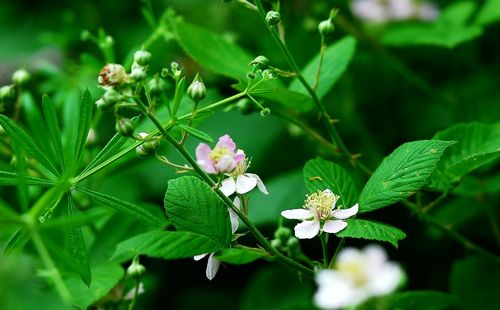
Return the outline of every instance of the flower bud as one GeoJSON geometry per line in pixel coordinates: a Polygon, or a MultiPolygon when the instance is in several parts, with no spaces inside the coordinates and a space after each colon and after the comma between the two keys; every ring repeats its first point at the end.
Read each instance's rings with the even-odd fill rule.
{"type": "Polygon", "coordinates": [[[121,118],[116,122],[115,127],[116,131],[123,136],[127,137],[132,136],[133,132],[134,132],[135,128],[133,121],[127,118],[121,118]]]}
{"type": "Polygon", "coordinates": [[[265,108],[260,111],[260,115],[263,117],[265,117],[269,115],[270,115],[271,111],[269,108],[265,108]]]}
{"type": "MultiPolygon", "coordinates": [[[[137,147],[136,148],[136,154],[140,157],[146,157],[152,155],[156,152],[156,149],[159,145],[159,141],[155,139],[154,139],[147,141],[137,147]]],[[[147,139],[148,135],[148,134],[144,132],[140,132],[142,133],[139,133],[139,137],[143,139],[147,139]]]]}
{"type": "Polygon", "coordinates": [[[12,80],[14,83],[14,84],[22,86],[28,83],[31,77],[29,73],[25,70],[23,69],[19,69],[14,72],[12,76],[12,80]]]}
{"type": "Polygon", "coordinates": [[[286,244],[287,249],[288,247],[289,256],[293,257],[297,257],[300,253],[301,251],[300,244],[299,240],[295,237],[290,237],[292,238],[289,238],[286,244]]]}
{"type": "Polygon", "coordinates": [[[0,87],[0,102],[9,102],[15,100],[16,95],[15,92],[13,85],[8,85],[0,87]]]}
{"type": "Polygon", "coordinates": [[[139,260],[137,255],[133,260],[131,264],[127,269],[127,274],[128,276],[133,278],[138,279],[144,274],[146,270],[144,266],[139,263],[139,260]]]}
{"type": "Polygon", "coordinates": [[[206,88],[202,80],[199,76],[199,74],[197,74],[192,82],[189,86],[187,90],[187,94],[191,99],[197,103],[198,102],[205,98],[206,94],[206,88]]]}
{"type": "Polygon", "coordinates": [[[127,74],[124,67],[119,64],[108,64],[102,68],[99,74],[98,81],[101,86],[115,86],[120,85],[126,82],[127,78],[127,74]]]}
{"type": "Polygon", "coordinates": [[[135,81],[139,81],[144,80],[147,76],[147,74],[143,67],[135,67],[137,68],[133,68],[130,74],[130,78],[135,81]]]}
{"type": "Polygon", "coordinates": [[[279,12],[273,11],[268,11],[266,15],[266,21],[269,25],[273,26],[278,24],[280,21],[281,17],[279,12]]]}
{"type": "Polygon", "coordinates": [[[280,227],[275,231],[274,235],[275,239],[279,239],[282,243],[286,243],[291,236],[292,236],[292,232],[289,228],[285,227],[280,227]]]}
{"type": "Polygon", "coordinates": [[[88,40],[92,37],[91,33],[87,30],[83,30],[80,35],[80,39],[83,41],[87,41],[88,40]]]}
{"type": "Polygon", "coordinates": [[[266,57],[261,55],[259,56],[258,56],[253,60],[250,63],[250,65],[253,65],[258,69],[264,70],[265,69],[269,66],[269,59],[266,57]]]}
{"type": "Polygon", "coordinates": [[[326,36],[332,33],[334,33],[333,32],[335,28],[331,20],[329,19],[327,20],[325,20],[319,23],[318,28],[319,33],[323,36],[326,36]]]}
{"type": "Polygon", "coordinates": [[[141,50],[134,53],[134,62],[135,62],[141,66],[146,66],[149,64],[152,57],[152,55],[150,52],[143,50],[141,50]]]}
{"type": "Polygon", "coordinates": [[[165,92],[165,82],[161,79],[157,77],[152,79],[151,79],[148,84],[148,90],[151,96],[159,96],[165,92]]]}
{"type": "Polygon", "coordinates": [[[282,242],[278,239],[273,239],[272,241],[271,239],[271,244],[274,248],[278,249],[282,248],[282,242]]]}

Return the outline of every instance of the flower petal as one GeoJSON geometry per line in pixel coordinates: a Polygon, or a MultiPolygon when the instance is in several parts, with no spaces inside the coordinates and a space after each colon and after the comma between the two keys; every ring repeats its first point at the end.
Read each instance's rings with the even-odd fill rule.
{"type": "Polygon", "coordinates": [[[202,169],[208,173],[216,173],[213,160],[209,156],[212,150],[211,149],[208,145],[204,143],[201,143],[197,146],[196,151],[196,155],[197,163],[202,169]]]}
{"type": "Polygon", "coordinates": [[[232,209],[228,208],[230,222],[231,224],[231,229],[233,235],[237,230],[239,226],[239,218],[238,216],[232,209]]]}
{"type": "Polygon", "coordinates": [[[228,154],[227,155],[223,155],[214,165],[216,170],[221,173],[228,173],[233,171],[236,166],[236,162],[233,156],[228,154]]]}
{"type": "Polygon", "coordinates": [[[347,278],[339,272],[332,270],[320,270],[317,274],[315,278],[318,285],[318,290],[314,296],[314,302],[319,308],[326,309],[336,309],[345,307],[353,304],[353,298],[356,294],[356,287],[349,278],[347,278]]]}
{"type": "Polygon", "coordinates": [[[290,210],[285,210],[281,212],[281,215],[286,218],[289,219],[293,219],[304,220],[313,217],[313,215],[310,210],[304,209],[294,209],[290,210]]]}
{"type": "Polygon", "coordinates": [[[266,187],[258,175],[250,173],[246,173],[245,175],[253,178],[257,180],[257,186],[260,191],[266,195],[269,194],[266,187]]]}
{"type": "Polygon", "coordinates": [[[231,177],[222,181],[220,188],[219,188],[222,193],[226,196],[228,197],[233,194],[236,190],[236,184],[233,178],[231,177]]]}
{"type": "Polygon", "coordinates": [[[349,218],[354,215],[358,213],[359,209],[359,205],[357,204],[356,204],[350,208],[346,209],[339,209],[332,211],[331,215],[335,218],[338,219],[345,219],[349,218]]]}
{"type": "Polygon", "coordinates": [[[244,194],[252,190],[257,184],[257,179],[244,175],[240,175],[237,177],[236,184],[236,192],[239,194],[244,194]]]}
{"type": "Polygon", "coordinates": [[[238,149],[234,156],[234,158],[237,164],[244,161],[246,156],[243,150],[239,149],[238,149]]]}
{"type": "Polygon", "coordinates": [[[208,260],[206,271],[206,275],[209,280],[212,280],[215,276],[218,270],[221,262],[214,257],[214,253],[211,253],[208,260]]]}
{"type": "Polygon", "coordinates": [[[390,293],[395,290],[400,285],[403,273],[398,263],[388,262],[378,270],[377,274],[372,276],[369,280],[368,286],[371,294],[376,295],[382,295],[390,293]]]}
{"type": "Polygon", "coordinates": [[[327,220],[323,226],[323,231],[327,232],[328,233],[337,233],[339,232],[348,226],[347,222],[340,220],[327,220]]]}
{"type": "Polygon", "coordinates": [[[310,239],[314,237],[319,233],[320,227],[320,223],[317,221],[303,221],[295,226],[294,230],[295,234],[296,237],[300,239],[310,239]]]}
{"type": "Polygon", "coordinates": [[[227,134],[221,136],[218,141],[216,145],[216,147],[221,148],[227,148],[230,152],[234,152],[236,148],[236,144],[233,141],[231,137],[227,134]]]}
{"type": "Polygon", "coordinates": [[[203,254],[202,254],[194,256],[194,260],[197,261],[201,260],[202,259],[207,255],[210,253],[205,253],[203,254]]]}

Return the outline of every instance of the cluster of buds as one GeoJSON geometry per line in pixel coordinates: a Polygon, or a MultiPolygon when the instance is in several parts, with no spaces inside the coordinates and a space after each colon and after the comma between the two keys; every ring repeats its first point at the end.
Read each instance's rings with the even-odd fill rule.
{"type": "Polygon", "coordinates": [[[13,103],[16,99],[16,87],[24,86],[28,83],[31,78],[30,74],[24,69],[19,69],[14,72],[12,76],[12,84],[0,87],[0,112],[3,112],[3,104],[9,104],[13,103]]]}
{"type": "Polygon", "coordinates": [[[131,68],[130,78],[134,81],[140,81],[144,80],[147,76],[147,71],[152,55],[147,51],[141,50],[134,53],[134,61],[131,68]]]}
{"type": "Polygon", "coordinates": [[[150,137],[150,135],[146,132],[140,132],[136,138],[139,140],[146,141],[140,145],[136,147],[136,154],[140,157],[147,157],[156,153],[156,149],[160,146],[160,141],[155,137],[150,137]]]}
{"type": "Polygon", "coordinates": [[[298,239],[292,235],[291,229],[284,227],[279,227],[274,234],[274,238],[271,242],[271,245],[278,250],[285,253],[290,257],[295,258],[299,256],[301,252],[300,243],[298,239]]]}

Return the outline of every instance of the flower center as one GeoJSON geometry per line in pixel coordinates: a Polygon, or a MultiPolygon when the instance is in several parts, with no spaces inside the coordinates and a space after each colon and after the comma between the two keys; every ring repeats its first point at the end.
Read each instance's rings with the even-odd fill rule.
{"type": "Polygon", "coordinates": [[[336,268],[337,270],[350,279],[351,279],[356,286],[360,287],[367,283],[368,279],[366,272],[363,267],[363,261],[359,260],[353,260],[353,261],[337,263],[336,268]]]}
{"type": "Polygon", "coordinates": [[[304,207],[310,210],[314,213],[316,219],[319,220],[324,221],[329,219],[331,215],[331,212],[335,204],[338,197],[329,190],[328,189],[323,191],[318,191],[310,195],[307,195],[304,205],[304,207]]]}
{"type": "Polygon", "coordinates": [[[232,151],[231,153],[226,147],[219,148],[221,147],[215,147],[210,153],[209,157],[213,160],[217,162],[218,161],[224,156],[227,155],[232,155],[232,151]]]}

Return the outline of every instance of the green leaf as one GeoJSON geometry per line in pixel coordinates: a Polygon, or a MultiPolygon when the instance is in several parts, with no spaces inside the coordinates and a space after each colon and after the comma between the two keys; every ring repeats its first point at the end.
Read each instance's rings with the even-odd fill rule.
{"type": "Polygon", "coordinates": [[[10,119],[4,115],[0,115],[0,124],[13,140],[17,142],[19,146],[23,148],[26,152],[43,166],[55,175],[60,175],[56,167],[38,147],[32,139],[18,126],[10,119]]]}
{"type": "Polygon", "coordinates": [[[462,260],[455,262],[452,269],[450,279],[450,291],[460,297],[465,304],[467,309],[496,310],[499,306],[498,292],[500,292],[500,264],[484,258],[471,256],[462,260]]]}
{"type": "Polygon", "coordinates": [[[29,209],[29,197],[28,188],[26,180],[26,175],[27,169],[26,158],[24,150],[20,147],[16,141],[12,141],[11,145],[13,150],[16,157],[16,163],[17,177],[18,175],[16,190],[20,206],[22,211],[25,212],[29,209]]]}
{"type": "MultiPolygon", "coordinates": [[[[90,287],[91,281],[91,274],[88,253],[85,243],[82,231],[80,226],[74,224],[67,226],[68,232],[70,253],[73,258],[74,263],[77,265],[77,269],[83,282],[90,287]]],[[[74,201],[71,195],[68,195],[68,217],[71,218],[77,215],[77,210],[74,204],[74,201]]]]}
{"type": "Polygon", "coordinates": [[[59,163],[63,172],[65,168],[65,164],[64,153],[62,143],[62,136],[57,117],[57,115],[52,102],[48,96],[49,95],[44,94],[42,98],[42,103],[44,115],[45,122],[49,137],[53,147],[59,163]]]}
{"type": "Polygon", "coordinates": [[[476,23],[483,26],[497,22],[500,20],[500,0],[487,0],[481,8],[479,12],[476,17],[476,23]]]}
{"type": "Polygon", "coordinates": [[[184,21],[175,21],[176,38],[183,49],[196,61],[205,68],[215,73],[236,79],[242,80],[246,80],[246,75],[250,70],[248,64],[252,61],[252,57],[240,47],[233,43],[231,43],[220,35],[184,21]]]}
{"type": "Polygon", "coordinates": [[[177,125],[194,136],[203,141],[209,142],[213,142],[213,139],[207,134],[202,131],[199,130],[189,126],[181,124],[178,123],[177,125]]]}
{"type": "Polygon", "coordinates": [[[115,197],[80,187],[76,187],[75,189],[81,192],[87,194],[91,198],[100,203],[111,208],[128,215],[142,222],[151,224],[155,226],[161,226],[161,220],[156,217],[156,216],[145,209],[130,202],[124,201],[115,197]]]}
{"type": "Polygon", "coordinates": [[[358,202],[359,192],[350,175],[340,166],[334,163],[318,157],[317,159],[309,160],[304,167],[304,181],[310,193],[320,190],[330,189],[334,193],[340,196],[339,205],[342,205],[347,208],[352,206],[358,202]]]}
{"type": "Polygon", "coordinates": [[[222,199],[206,184],[197,177],[185,176],[168,181],[168,188],[165,197],[164,204],[168,217],[178,231],[188,231],[203,235],[215,240],[223,247],[229,245],[232,236],[231,231],[228,211],[222,199]]]}
{"type": "Polygon", "coordinates": [[[392,204],[402,200],[413,194],[426,184],[438,161],[441,157],[445,149],[455,142],[432,140],[422,140],[403,144],[394,151],[387,157],[383,161],[370,178],[361,193],[359,202],[360,212],[366,212],[375,210],[392,204]]]}
{"type": "Polygon", "coordinates": [[[220,261],[231,264],[239,265],[246,264],[250,263],[256,260],[267,256],[266,252],[260,249],[255,248],[239,247],[231,248],[225,249],[220,252],[215,257],[220,261]]]}
{"type": "MultiPolygon", "coordinates": [[[[15,173],[6,172],[4,171],[0,171],[0,186],[15,186],[18,184],[19,180],[19,175],[15,173]]],[[[49,180],[47,180],[35,177],[25,176],[26,184],[30,185],[49,186],[54,184],[54,182],[49,180]]]]}
{"type": "Polygon", "coordinates": [[[452,183],[460,181],[462,177],[470,172],[495,160],[500,157],[500,123],[490,124],[471,123],[467,124],[459,124],[438,133],[434,136],[435,139],[444,140],[456,140],[458,143],[449,148],[444,154],[432,176],[432,187],[443,189],[449,187],[452,183]]]}
{"type": "Polygon", "coordinates": [[[111,259],[116,261],[123,262],[128,260],[137,255],[148,255],[146,256],[166,259],[176,259],[193,257],[200,254],[216,252],[227,245],[224,241],[207,235],[186,231],[151,231],[133,237],[118,244],[114,253],[111,259]]]}
{"type": "Polygon", "coordinates": [[[65,281],[73,297],[73,303],[83,309],[87,309],[92,304],[108,294],[118,283],[124,277],[124,270],[119,264],[113,263],[106,263],[93,267],[91,271],[93,279],[90,288],[85,286],[78,278],[70,278],[65,281]]]}
{"type": "Polygon", "coordinates": [[[3,250],[3,254],[7,256],[16,251],[21,249],[27,242],[31,238],[31,234],[30,230],[25,227],[23,227],[15,231],[14,233],[8,240],[3,250]]]}
{"type": "Polygon", "coordinates": [[[17,214],[9,205],[0,201],[0,223],[16,223],[20,224],[24,223],[22,218],[21,215],[17,214]]]}
{"type": "MultiPolygon", "coordinates": [[[[321,69],[321,73],[318,85],[316,90],[316,94],[320,99],[324,97],[340,78],[347,68],[355,52],[356,46],[356,41],[353,37],[347,36],[328,47],[324,51],[324,58],[321,69]]],[[[309,85],[313,85],[315,80],[320,59],[320,55],[318,54],[310,61],[302,71],[302,73],[309,85]]],[[[309,96],[307,91],[297,78],[290,84],[289,89],[309,96]]]]}
{"type": "Polygon", "coordinates": [[[382,241],[391,243],[393,246],[398,247],[398,242],[406,237],[406,234],[402,231],[392,226],[382,223],[358,219],[347,219],[348,226],[337,234],[338,237],[361,238],[361,239],[374,240],[382,241]]]}
{"type": "Polygon", "coordinates": [[[92,100],[90,92],[86,88],[80,102],[78,128],[75,145],[75,151],[73,164],[76,166],[80,159],[81,154],[86,143],[89,130],[92,119],[92,110],[94,103],[92,100]]]}
{"type": "Polygon", "coordinates": [[[478,37],[482,34],[482,28],[474,24],[466,24],[476,9],[476,3],[469,1],[462,1],[448,6],[442,13],[438,20],[434,23],[403,24],[389,28],[384,34],[382,38],[382,42],[387,45],[394,46],[429,45],[439,46],[449,48],[453,48],[458,45],[478,37]]]}

